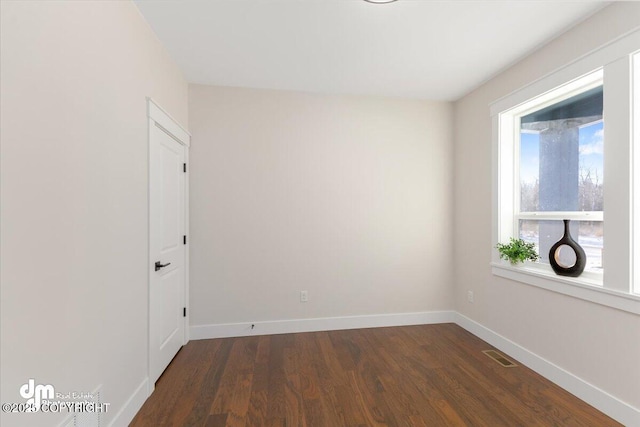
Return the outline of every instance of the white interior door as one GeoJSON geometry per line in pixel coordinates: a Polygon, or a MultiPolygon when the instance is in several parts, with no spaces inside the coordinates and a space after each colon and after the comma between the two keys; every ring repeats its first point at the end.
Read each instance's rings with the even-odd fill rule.
{"type": "Polygon", "coordinates": [[[186,287],[186,154],[187,147],[178,141],[175,137],[158,125],[154,120],[150,120],[150,201],[150,221],[149,242],[150,246],[149,287],[149,335],[150,347],[149,360],[151,385],[156,381],[181,347],[185,343],[186,287]]]}

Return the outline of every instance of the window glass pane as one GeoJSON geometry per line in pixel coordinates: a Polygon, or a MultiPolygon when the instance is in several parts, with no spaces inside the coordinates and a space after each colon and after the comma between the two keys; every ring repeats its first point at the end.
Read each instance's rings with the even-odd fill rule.
{"type": "MultiPolygon", "coordinates": [[[[549,264],[549,252],[551,248],[563,235],[564,229],[564,225],[562,221],[531,220],[519,220],[519,237],[525,241],[536,245],[536,249],[540,256],[540,263],[549,264]]],[[[572,236],[578,243],[584,250],[587,256],[586,271],[603,273],[602,253],[603,255],[603,222],[599,221],[572,221],[571,226],[571,232],[572,236]]]]}
{"type": "Polygon", "coordinates": [[[539,136],[537,132],[529,132],[523,131],[521,134],[520,157],[520,188],[521,202],[520,210],[523,212],[533,212],[538,211],[539,197],[539,136]]]}
{"type": "Polygon", "coordinates": [[[520,212],[551,211],[601,211],[603,207],[603,94],[602,85],[536,111],[520,118],[520,212]]]}
{"type": "Polygon", "coordinates": [[[584,126],[579,129],[579,206],[578,211],[603,211],[603,179],[604,175],[603,170],[603,121],[599,121],[584,126]]]}

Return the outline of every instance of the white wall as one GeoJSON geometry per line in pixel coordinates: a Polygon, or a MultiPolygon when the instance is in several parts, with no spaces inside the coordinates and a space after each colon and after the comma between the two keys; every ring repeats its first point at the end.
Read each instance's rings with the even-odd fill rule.
{"type": "Polygon", "coordinates": [[[189,128],[192,133],[191,170],[191,325],[202,325],[394,313],[420,312],[451,309],[452,111],[450,103],[356,96],[332,96],[291,92],[189,85],[189,128]],[[300,303],[298,291],[309,290],[309,303],[300,303]]]}
{"type": "Polygon", "coordinates": [[[545,75],[626,32],[640,24],[640,3],[616,2],[455,103],[455,259],[464,260],[465,269],[456,269],[455,303],[458,311],[487,327],[632,406],[640,408],[640,318],[636,315],[492,276],[490,266],[492,246],[491,237],[491,123],[487,104],[545,75]],[[475,301],[472,305],[466,301],[466,290],[474,290],[475,301]]]}
{"type": "MultiPolygon", "coordinates": [[[[17,390],[29,378],[55,387],[58,392],[89,392],[103,384],[103,401],[112,403],[105,419],[109,423],[147,376],[147,140],[146,95],[154,98],[182,123],[186,125],[188,88],[184,78],[131,2],[1,2],[1,178],[1,244],[2,402],[24,402],[17,390]]],[[[65,417],[59,414],[9,415],[2,413],[2,426],[55,425],[65,417]]]]}

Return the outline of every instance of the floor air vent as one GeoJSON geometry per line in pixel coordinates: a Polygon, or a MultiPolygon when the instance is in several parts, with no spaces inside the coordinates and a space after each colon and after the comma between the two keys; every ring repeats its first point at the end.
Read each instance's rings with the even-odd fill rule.
{"type": "Polygon", "coordinates": [[[489,357],[497,362],[504,367],[514,367],[519,366],[501,354],[494,350],[486,350],[482,352],[487,355],[489,357]]]}

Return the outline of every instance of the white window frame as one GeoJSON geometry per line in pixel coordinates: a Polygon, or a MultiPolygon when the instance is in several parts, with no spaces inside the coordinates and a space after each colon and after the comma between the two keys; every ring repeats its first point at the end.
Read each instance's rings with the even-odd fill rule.
{"type": "Polygon", "coordinates": [[[640,167],[640,155],[632,150],[632,135],[639,141],[638,129],[632,129],[632,123],[639,115],[632,105],[633,99],[640,99],[638,87],[633,97],[631,85],[633,61],[640,62],[634,55],[640,48],[640,29],[622,37],[517,91],[490,104],[493,139],[493,245],[506,242],[509,237],[517,237],[519,207],[518,170],[519,131],[515,118],[532,109],[539,109],[557,102],[559,96],[570,97],[572,93],[582,92],[590,85],[596,86],[601,78],[604,86],[604,214],[602,219],[599,213],[551,213],[550,217],[587,220],[590,215],[593,220],[604,220],[604,239],[606,248],[603,255],[604,274],[584,274],[577,278],[557,276],[549,266],[532,263],[516,266],[500,259],[497,249],[492,251],[492,271],[494,275],[634,313],[640,314],[640,295],[633,293],[640,290],[640,255],[633,256],[633,240],[640,248],[640,212],[632,212],[632,179],[636,180],[635,189],[640,195],[640,180],[633,176],[633,162],[640,167]],[[636,238],[632,234],[634,214],[636,238]],[[639,272],[634,278],[633,270],[639,272]]]}
{"type": "MultiPolygon", "coordinates": [[[[513,215],[505,215],[501,220],[505,222],[503,229],[505,234],[500,235],[500,242],[506,242],[510,236],[517,237],[519,233],[519,220],[552,220],[561,221],[566,218],[575,221],[603,221],[603,212],[568,211],[570,212],[552,211],[521,212],[520,207],[520,175],[519,171],[520,159],[520,131],[519,126],[520,118],[534,112],[545,108],[599,86],[603,85],[603,70],[599,69],[587,75],[552,90],[541,97],[537,97],[500,114],[500,120],[502,124],[500,128],[500,140],[513,139],[513,195],[511,199],[508,195],[503,196],[512,207],[513,215]],[[506,126],[506,121],[511,121],[513,125],[506,126]],[[511,227],[511,232],[505,232],[511,227]]],[[[603,273],[585,272],[579,277],[588,284],[596,286],[602,286],[603,280],[603,273]]],[[[541,272],[550,272],[549,264],[538,263],[529,263],[528,266],[541,272]]],[[[505,158],[499,161],[509,161],[505,158]]],[[[509,178],[505,176],[505,180],[509,178]]]]}

